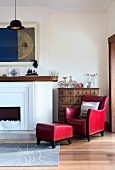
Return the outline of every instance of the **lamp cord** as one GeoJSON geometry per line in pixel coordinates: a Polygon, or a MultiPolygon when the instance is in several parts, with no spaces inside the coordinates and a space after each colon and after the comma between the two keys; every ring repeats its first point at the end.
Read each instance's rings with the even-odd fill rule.
{"type": "Polygon", "coordinates": [[[16,19],[16,0],[15,1],[15,21],[16,19]]]}

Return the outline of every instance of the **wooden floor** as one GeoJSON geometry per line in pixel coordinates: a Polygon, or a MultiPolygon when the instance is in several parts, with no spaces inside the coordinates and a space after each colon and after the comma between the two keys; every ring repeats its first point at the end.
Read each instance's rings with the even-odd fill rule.
{"type": "MultiPolygon", "coordinates": [[[[61,144],[59,160],[59,166],[55,167],[14,167],[6,168],[4,167],[0,168],[0,170],[115,170],[115,133],[113,133],[105,132],[105,133],[104,137],[101,137],[100,134],[98,134],[92,137],[90,142],[87,142],[86,138],[76,136],[76,137],[72,139],[72,144],[70,145],[66,142],[68,141],[62,141],[61,144]]],[[[36,142],[36,138],[31,138],[33,139],[0,139],[0,143],[19,142],[36,142]]]]}

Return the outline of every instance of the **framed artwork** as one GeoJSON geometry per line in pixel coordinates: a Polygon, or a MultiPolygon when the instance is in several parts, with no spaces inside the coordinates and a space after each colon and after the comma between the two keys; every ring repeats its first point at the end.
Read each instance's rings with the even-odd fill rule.
{"type": "Polygon", "coordinates": [[[0,63],[2,65],[32,65],[33,61],[36,60],[38,61],[38,65],[39,63],[39,57],[40,51],[39,53],[40,48],[39,43],[39,24],[35,23],[23,23],[23,24],[25,27],[25,29],[19,30],[8,30],[7,27],[8,24],[4,24],[0,25],[0,63]]]}
{"type": "Polygon", "coordinates": [[[8,71],[8,76],[13,77],[20,76],[20,68],[9,68],[8,71]]]}

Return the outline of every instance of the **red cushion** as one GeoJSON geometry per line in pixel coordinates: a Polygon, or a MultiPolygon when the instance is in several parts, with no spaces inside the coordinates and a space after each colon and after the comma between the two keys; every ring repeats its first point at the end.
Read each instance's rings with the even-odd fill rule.
{"type": "Polygon", "coordinates": [[[69,138],[73,136],[73,127],[69,125],[65,124],[57,124],[59,123],[52,124],[38,123],[36,126],[36,137],[37,137],[42,140],[56,141],[59,140],[69,138]]]}
{"type": "Polygon", "coordinates": [[[86,134],[86,118],[76,118],[74,119],[68,119],[67,122],[69,125],[73,126],[73,133],[82,134],[86,134]]]}

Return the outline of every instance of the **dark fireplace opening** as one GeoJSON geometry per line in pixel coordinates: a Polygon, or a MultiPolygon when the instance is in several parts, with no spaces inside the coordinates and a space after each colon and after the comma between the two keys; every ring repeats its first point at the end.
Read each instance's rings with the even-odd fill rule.
{"type": "Polygon", "coordinates": [[[5,120],[3,121],[9,120],[10,121],[14,120],[15,121],[20,120],[20,107],[0,107],[0,120],[5,120]]]}

